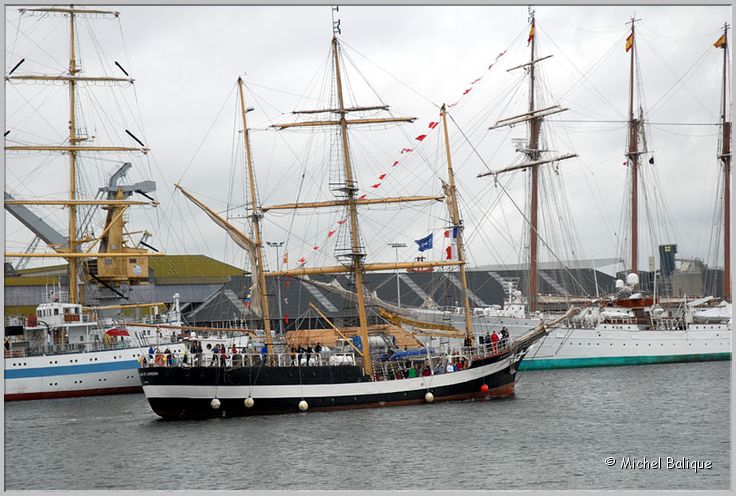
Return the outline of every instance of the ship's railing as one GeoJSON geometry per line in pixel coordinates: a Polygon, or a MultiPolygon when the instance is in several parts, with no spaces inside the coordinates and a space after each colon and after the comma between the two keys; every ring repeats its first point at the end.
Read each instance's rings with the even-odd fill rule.
{"type": "Polygon", "coordinates": [[[161,351],[151,353],[145,353],[143,366],[179,366],[232,367],[269,365],[276,366],[304,366],[337,365],[355,365],[355,357],[353,353],[286,353],[274,354],[269,357],[260,353],[230,353],[215,353],[208,351],[193,354],[188,351],[166,353],[161,351]]]}
{"type": "MultiPolygon", "coordinates": [[[[354,353],[337,351],[304,353],[283,352],[269,356],[261,353],[245,352],[214,353],[208,350],[200,353],[192,353],[188,351],[167,352],[155,349],[153,353],[144,353],[140,361],[141,367],[257,367],[262,365],[288,367],[303,367],[327,365],[355,365],[359,363],[354,353]]],[[[512,343],[508,340],[502,340],[495,343],[453,349],[443,353],[433,352],[423,355],[411,355],[394,360],[389,357],[383,360],[374,360],[374,380],[390,380],[427,375],[436,375],[467,369],[476,360],[504,354],[512,350],[512,343]]]]}
{"type": "MultiPolygon", "coordinates": [[[[102,341],[78,343],[60,345],[34,346],[23,345],[19,345],[15,343],[9,343],[9,348],[5,352],[5,357],[23,357],[78,353],[87,353],[94,352],[111,351],[134,348],[140,347],[132,342],[120,341],[110,344],[106,344],[102,341]]],[[[164,343],[167,344],[176,344],[174,343],[164,343]]]]}
{"type": "Polygon", "coordinates": [[[654,320],[655,328],[658,330],[685,330],[687,327],[685,321],[681,319],[671,318],[663,318],[654,320]]]}

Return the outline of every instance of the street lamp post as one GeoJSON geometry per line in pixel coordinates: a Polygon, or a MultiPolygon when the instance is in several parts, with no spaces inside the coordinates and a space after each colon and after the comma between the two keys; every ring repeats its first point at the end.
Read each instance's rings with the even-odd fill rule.
{"type": "MultiPolygon", "coordinates": [[[[279,323],[279,330],[282,337],[284,333],[283,323],[282,302],[281,294],[280,275],[277,279],[277,297],[278,301],[279,323]]],[[[277,265],[277,270],[280,270],[281,266],[281,260],[279,256],[279,249],[285,242],[274,242],[267,241],[267,246],[276,248],[277,265]]]]}
{"type": "MultiPolygon", "coordinates": [[[[397,267],[396,274],[397,296],[397,306],[401,306],[400,293],[400,285],[399,272],[397,267]]],[[[396,262],[398,265],[398,248],[405,248],[407,245],[403,243],[389,243],[388,245],[395,249],[396,257],[396,262]]]]}

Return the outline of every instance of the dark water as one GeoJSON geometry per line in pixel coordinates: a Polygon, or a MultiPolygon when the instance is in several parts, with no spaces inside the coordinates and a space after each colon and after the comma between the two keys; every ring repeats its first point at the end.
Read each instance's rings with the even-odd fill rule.
{"type": "Polygon", "coordinates": [[[163,422],[151,412],[143,395],[132,395],[9,403],[5,405],[5,489],[390,489],[427,488],[486,489],[728,489],[730,476],[730,362],[702,363],[529,372],[521,373],[514,399],[252,418],[231,418],[192,422],[163,422]],[[662,457],[661,469],[620,469],[622,455],[650,460],[662,457]],[[712,469],[666,469],[667,458],[711,461],[712,469]],[[616,456],[616,466],[605,466],[605,457],[616,456]]]}

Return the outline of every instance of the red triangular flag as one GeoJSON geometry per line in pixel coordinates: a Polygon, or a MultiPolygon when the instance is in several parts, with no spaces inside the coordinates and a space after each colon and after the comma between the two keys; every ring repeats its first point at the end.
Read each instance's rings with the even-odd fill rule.
{"type": "Polygon", "coordinates": [[[298,262],[301,264],[305,263],[305,257],[302,257],[298,259],[298,262]]]}
{"type": "Polygon", "coordinates": [[[379,174],[378,179],[382,181],[387,175],[388,174],[384,173],[380,175],[379,174]]]}
{"type": "Polygon", "coordinates": [[[315,250],[315,251],[319,249],[319,246],[315,245],[313,246],[313,250],[315,250]]]}
{"type": "Polygon", "coordinates": [[[347,219],[343,219],[339,221],[338,220],[337,224],[341,225],[345,223],[347,219]]]}
{"type": "Polygon", "coordinates": [[[436,128],[439,123],[433,121],[429,123],[428,127],[431,129],[432,129],[436,128]]]}
{"type": "Polygon", "coordinates": [[[477,79],[470,83],[472,85],[478,82],[482,79],[482,76],[478,78],[477,79]]]}
{"type": "Polygon", "coordinates": [[[379,188],[381,185],[380,181],[379,183],[374,183],[376,184],[371,185],[371,189],[372,188],[376,189],[379,188]]]}
{"type": "Polygon", "coordinates": [[[367,194],[364,194],[358,197],[360,198],[357,199],[361,199],[361,200],[366,198],[367,196],[367,194]]]}
{"type": "Polygon", "coordinates": [[[336,231],[337,230],[330,230],[328,233],[328,238],[334,235],[336,231]]]}
{"type": "Polygon", "coordinates": [[[413,149],[407,148],[403,148],[400,153],[402,154],[406,152],[407,153],[409,153],[413,151],[413,149]]]}
{"type": "Polygon", "coordinates": [[[392,167],[394,167],[398,165],[399,163],[398,159],[397,161],[394,161],[393,165],[392,163],[392,167]]]}
{"type": "Polygon", "coordinates": [[[421,142],[422,141],[428,136],[423,134],[418,136],[414,139],[421,142]]]}
{"type": "Polygon", "coordinates": [[[463,96],[464,95],[468,94],[471,90],[473,88],[469,88],[467,89],[463,92],[463,96]]]}

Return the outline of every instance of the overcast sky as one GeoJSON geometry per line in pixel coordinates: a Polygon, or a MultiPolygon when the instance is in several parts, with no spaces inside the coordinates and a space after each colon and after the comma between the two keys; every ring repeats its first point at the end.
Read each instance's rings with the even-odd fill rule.
{"type": "MultiPolygon", "coordinates": [[[[97,144],[136,145],[123,131],[129,129],[152,149],[148,158],[135,157],[130,180],[156,179],[161,205],[154,212],[131,217],[131,229],[147,229],[154,233],[151,243],[167,253],[200,253],[241,266],[246,260],[209,220],[172,189],[178,181],[219,211],[243,202],[243,162],[234,81],[242,74],[246,81],[253,152],[262,204],[331,199],[328,182],[337,175],[336,148],[330,148],[330,132],[276,131],[267,128],[271,123],[295,121],[290,111],[329,106],[329,93],[323,92],[332,33],[330,7],[240,7],[122,6],[119,20],[80,20],[79,33],[84,74],[123,75],[113,62],[118,61],[135,80],[135,88],[93,87],[82,90],[82,118],[97,144]],[[110,107],[104,111],[92,110],[97,103],[110,107]],[[100,96],[114,90],[125,97],[100,96]]],[[[672,222],[649,229],[642,220],[641,266],[645,268],[656,242],[677,242],[680,256],[706,258],[712,250],[713,213],[718,193],[718,128],[712,125],[719,117],[722,51],[712,45],[731,16],[730,7],[630,6],[536,7],[538,56],[554,56],[540,63],[540,107],[558,104],[570,109],[547,120],[543,133],[551,154],[577,153],[580,157],[561,162],[557,170],[544,165],[543,236],[554,252],[543,251],[543,259],[627,257],[620,220],[626,192],[625,156],[629,58],[623,47],[630,17],[636,16],[642,103],[650,124],[647,146],[656,163],[643,165],[652,212],[658,202],[659,222],[672,222]]],[[[440,129],[428,129],[427,123],[438,120],[438,105],[460,101],[451,111],[450,136],[472,265],[524,261],[523,219],[526,173],[479,179],[476,174],[521,161],[511,139],[526,138],[525,126],[489,131],[496,120],[527,112],[528,86],[522,71],[505,71],[529,60],[527,7],[344,6],[339,12],[348,83],[358,105],[389,104],[393,115],[418,117],[415,123],[369,131],[353,128],[351,148],[360,190],[372,197],[439,193],[446,174],[440,129]],[[370,188],[382,173],[389,173],[379,188],[370,188]],[[413,139],[422,133],[429,136],[420,143],[413,139]],[[406,146],[415,152],[400,154],[406,146]]],[[[369,209],[360,222],[370,261],[395,259],[388,242],[404,242],[398,259],[411,260],[418,255],[414,241],[434,231],[436,249],[426,254],[430,259],[443,259],[442,229],[449,222],[442,203],[369,209]]],[[[6,73],[25,57],[15,74],[61,73],[68,64],[67,25],[64,20],[22,16],[10,7],[6,12],[6,73]]],[[[66,132],[68,100],[63,85],[50,90],[6,83],[8,144],[61,142],[66,132]]],[[[265,240],[287,242],[291,267],[303,255],[310,265],[333,264],[335,250],[345,238],[345,229],[327,237],[343,214],[337,210],[265,217],[265,240]]],[[[63,196],[67,160],[14,155],[7,163],[6,189],[19,196],[63,196]]],[[[124,158],[115,156],[101,162],[85,161],[86,189],[92,195],[124,158]]],[[[32,237],[7,214],[6,247],[14,251],[23,249],[32,237]]],[[[58,208],[41,211],[62,230],[66,223],[58,208]]]]}

